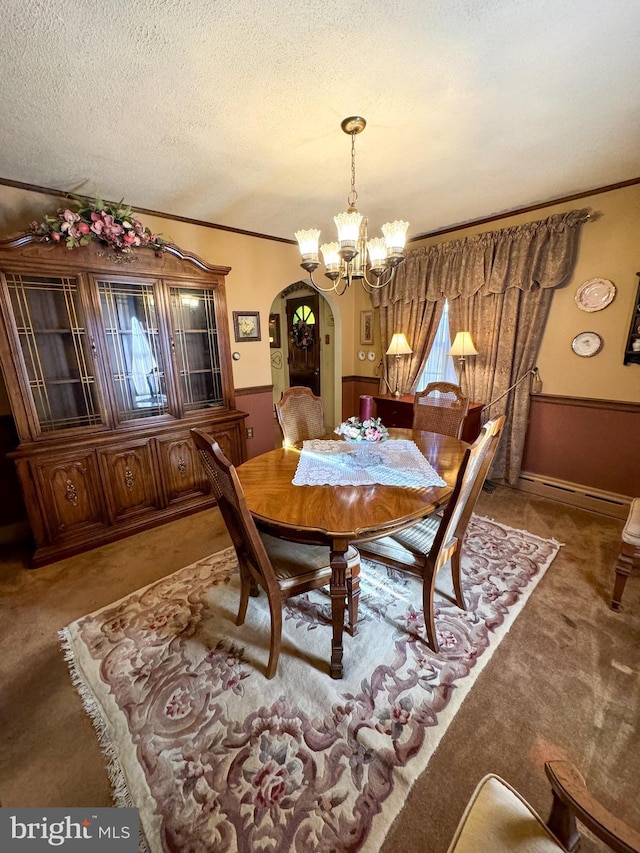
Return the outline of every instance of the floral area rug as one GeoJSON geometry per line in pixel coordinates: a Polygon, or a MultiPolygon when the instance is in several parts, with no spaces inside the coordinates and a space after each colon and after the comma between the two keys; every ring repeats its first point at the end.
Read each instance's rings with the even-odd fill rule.
{"type": "Polygon", "coordinates": [[[559,543],[473,516],[462,548],[466,612],[441,597],[436,621],[442,650],[435,656],[421,639],[424,629],[419,581],[363,560],[358,631],[354,638],[345,633],[345,678],[333,681],[328,674],[331,631],[330,598],[324,590],[294,598],[285,605],[282,649],[277,674],[270,682],[264,677],[269,645],[269,618],[265,594],[250,599],[246,623],[235,627],[240,587],[232,548],[212,555],[69,625],[60,634],[73,680],[96,727],[108,760],[118,805],[138,806],[144,835],[143,849],[186,853],[240,851],[377,851],[417,776],[425,769],[443,734],[479,674],[558,551],[559,543]]]}

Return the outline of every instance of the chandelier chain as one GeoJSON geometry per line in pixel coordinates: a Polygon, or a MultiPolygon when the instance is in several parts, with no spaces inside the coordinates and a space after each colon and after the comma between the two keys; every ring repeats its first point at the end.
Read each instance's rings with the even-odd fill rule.
{"type": "Polygon", "coordinates": [[[350,207],[355,207],[358,196],[355,185],[356,181],[355,151],[355,138],[356,134],[354,130],[351,134],[352,141],[351,146],[351,189],[347,199],[348,203],[350,207]]]}

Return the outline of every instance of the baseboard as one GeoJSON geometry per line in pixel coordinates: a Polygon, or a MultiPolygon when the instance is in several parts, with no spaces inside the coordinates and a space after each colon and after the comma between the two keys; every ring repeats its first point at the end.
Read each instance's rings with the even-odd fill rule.
{"type": "Polygon", "coordinates": [[[30,528],[27,521],[4,525],[0,525],[0,545],[7,545],[27,541],[30,536],[30,528]]]}
{"type": "Polygon", "coordinates": [[[585,509],[604,515],[622,519],[627,519],[632,498],[627,496],[591,488],[587,486],[527,472],[521,471],[516,487],[525,492],[541,496],[556,501],[585,509]]]}

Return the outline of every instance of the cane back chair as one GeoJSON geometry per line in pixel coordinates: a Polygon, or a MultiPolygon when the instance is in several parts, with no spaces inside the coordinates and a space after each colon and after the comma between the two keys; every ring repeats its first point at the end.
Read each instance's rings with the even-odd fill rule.
{"type": "Polygon", "coordinates": [[[450,561],[455,599],[459,607],[465,609],[461,578],[461,548],[468,524],[489,468],[495,454],[505,420],[504,415],[486,423],[475,442],[466,451],[456,479],[455,486],[442,515],[434,514],[407,528],[391,535],[368,542],[358,543],[360,552],[376,561],[419,577],[423,584],[423,605],[425,626],[428,645],[437,653],[439,648],[435,624],[434,601],[436,577],[440,569],[450,561]]]}
{"type": "MultiPolygon", "coordinates": [[[[276,673],[280,651],[282,627],[282,606],[285,600],[293,596],[327,585],[331,580],[330,547],[290,542],[259,532],[247,506],[242,487],[233,464],[228,460],[215,440],[200,430],[192,428],[191,435],[212,485],[214,494],[237,555],[241,585],[240,602],[236,625],[244,624],[250,595],[262,587],[267,595],[271,620],[270,652],[266,673],[267,678],[272,678],[276,673]]],[[[347,567],[347,608],[349,633],[353,634],[357,623],[360,559],[357,549],[351,546],[346,553],[347,567]]]]}
{"type": "Polygon", "coordinates": [[[463,395],[459,386],[448,382],[434,382],[427,385],[424,390],[415,394],[413,410],[413,428],[452,436],[460,438],[462,433],[463,423],[469,408],[469,399],[463,395]]]}

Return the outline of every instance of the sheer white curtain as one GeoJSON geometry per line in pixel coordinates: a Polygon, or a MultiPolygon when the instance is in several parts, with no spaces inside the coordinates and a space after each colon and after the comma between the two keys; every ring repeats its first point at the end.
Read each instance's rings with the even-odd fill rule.
{"type": "Polygon", "coordinates": [[[444,381],[459,384],[452,357],[448,353],[452,343],[450,332],[448,301],[445,300],[443,311],[430,352],[424,367],[420,373],[416,382],[414,391],[421,391],[431,382],[444,381]]]}

